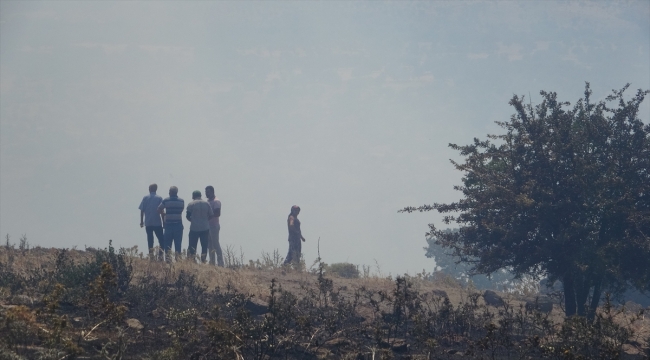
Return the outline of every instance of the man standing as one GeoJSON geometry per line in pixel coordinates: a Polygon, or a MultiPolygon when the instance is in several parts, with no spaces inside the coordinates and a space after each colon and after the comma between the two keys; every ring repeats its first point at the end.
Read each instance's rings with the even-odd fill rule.
{"type": "Polygon", "coordinates": [[[159,243],[160,248],[159,253],[159,260],[164,260],[163,250],[164,244],[163,231],[161,217],[157,210],[162,200],[162,198],[156,194],[157,188],[157,184],[151,184],[149,187],[149,195],[144,197],[141,202],[139,207],[140,213],[140,228],[145,227],[147,238],[150,259],[154,261],[155,257],[153,248],[154,244],[153,234],[155,233],[159,243]]]}
{"type": "Polygon", "coordinates": [[[192,194],[193,201],[188,204],[186,212],[186,219],[191,222],[189,234],[189,238],[188,259],[194,259],[196,254],[197,247],[197,243],[200,239],[202,249],[201,254],[201,262],[205,263],[207,255],[210,228],[209,221],[214,215],[212,208],[207,202],[201,199],[201,191],[195,190],[192,194]]]}
{"type": "Polygon", "coordinates": [[[175,246],[175,256],[177,261],[182,250],[181,249],[182,237],[184,228],[182,222],[182,214],[184,207],[184,200],[177,196],[178,190],[177,186],[171,186],[169,190],[169,196],[162,201],[158,208],[159,213],[161,214],[164,220],[165,227],[164,231],[165,241],[165,251],[167,254],[167,261],[171,263],[171,248],[173,242],[175,246]]]}
{"type": "Polygon", "coordinates": [[[205,189],[206,198],[213,211],[214,216],[209,220],[210,232],[210,240],[208,245],[209,255],[209,261],[210,265],[215,265],[215,256],[218,266],[223,267],[224,265],[221,247],[219,241],[220,224],[219,220],[221,212],[221,204],[220,200],[216,198],[213,186],[207,186],[205,189]]]}
{"type": "Polygon", "coordinates": [[[301,241],[305,243],[305,239],[302,235],[300,226],[300,222],[298,219],[298,215],[300,212],[300,207],[295,204],[292,208],[287,220],[289,235],[288,242],[289,240],[289,250],[286,258],[284,264],[297,264],[300,262],[301,254],[301,241]]]}

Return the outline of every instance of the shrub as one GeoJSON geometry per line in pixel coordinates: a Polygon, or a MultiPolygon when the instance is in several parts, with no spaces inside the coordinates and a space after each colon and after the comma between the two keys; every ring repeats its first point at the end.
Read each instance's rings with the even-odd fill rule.
{"type": "Polygon", "coordinates": [[[345,278],[359,278],[360,274],[358,266],[350,263],[334,263],[327,266],[326,269],[327,274],[333,274],[345,278]]]}

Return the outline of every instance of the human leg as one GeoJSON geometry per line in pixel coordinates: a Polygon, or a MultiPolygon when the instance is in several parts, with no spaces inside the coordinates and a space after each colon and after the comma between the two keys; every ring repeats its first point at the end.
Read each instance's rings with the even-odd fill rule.
{"type": "Polygon", "coordinates": [[[222,250],[220,246],[219,238],[220,230],[220,225],[217,225],[216,238],[215,243],[214,245],[217,257],[217,265],[224,268],[224,264],[222,250]]]}
{"type": "Polygon", "coordinates": [[[159,262],[164,260],[164,252],[165,242],[163,234],[163,230],[162,226],[154,226],[156,227],[152,227],[158,241],[159,245],[158,258],[159,262]]]}
{"type": "Polygon", "coordinates": [[[146,226],[145,229],[147,237],[148,248],[149,256],[150,259],[153,259],[153,251],[154,241],[153,234],[154,230],[152,226],[146,226]]]}
{"type": "Polygon", "coordinates": [[[174,239],[174,230],[173,226],[167,225],[164,229],[164,251],[166,254],[166,261],[171,263],[171,249],[172,243],[174,239]]]}
{"type": "Polygon", "coordinates": [[[199,236],[200,232],[190,230],[188,235],[189,239],[188,255],[188,259],[190,259],[194,260],[196,255],[197,244],[199,239],[199,236]]]}
{"type": "Polygon", "coordinates": [[[210,239],[210,231],[208,230],[204,230],[206,231],[199,232],[199,237],[201,245],[201,262],[205,264],[206,260],[208,250],[208,246],[210,239]]]}
{"type": "Polygon", "coordinates": [[[210,240],[208,246],[210,261],[210,265],[215,265],[215,260],[219,266],[223,267],[223,259],[222,252],[219,241],[220,224],[210,225],[210,240]]]}
{"type": "MultiPolygon", "coordinates": [[[[180,225],[174,227],[174,233],[173,231],[174,237],[174,241],[175,251],[177,255],[178,256],[182,251],[182,240],[184,229],[182,225],[180,225]]],[[[171,244],[170,242],[170,246],[171,248],[171,244]]]]}
{"type": "Polygon", "coordinates": [[[286,258],[284,262],[284,264],[289,264],[300,261],[300,249],[298,248],[300,239],[298,239],[298,243],[296,245],[296,239],[290,238],[289,239],[289,250],[286,258]]]}

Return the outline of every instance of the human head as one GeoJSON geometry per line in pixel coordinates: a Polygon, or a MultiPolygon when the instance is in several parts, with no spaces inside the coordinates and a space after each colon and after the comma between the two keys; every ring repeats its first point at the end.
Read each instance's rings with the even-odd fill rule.
{"type": "Polygon", "coordinates": [[[175,186],[171,186],[169,190],[169,195],[172,196],[177,196],[178,190],[179,189],[175,186]]]}
{"type": "Polygon", "coordinates": [[[157,190],[157,184],[153,183],[154,184],[149,185],[149,192],[156,192],[157,190]]]}
{"type": "Polygon", "coordinates": [[[198,190],[194,190],[196,191],[193,191],[192,195],[192,199],[200,199],[201,197],[201,192],[198,190]]]}
{"type": "Polygon", "coordinates": [[[209,198],[213,198],[215,197],[214,188],[213,186],[209,185],[210,186],[206,186],[205,191],[206,197],[209,198]]]}
{"type": "Polygon", "coordinates": [[[291,214],[293,215],[297,215],[299,214],[301,209],[300,208],[299,206],[295,205],[294,204],[291,208],[291,214]]]}

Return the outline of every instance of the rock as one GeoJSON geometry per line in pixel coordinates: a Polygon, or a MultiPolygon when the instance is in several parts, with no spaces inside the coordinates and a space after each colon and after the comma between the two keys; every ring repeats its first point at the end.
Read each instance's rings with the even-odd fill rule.
{"type": "Polygon", "coordinates": [[[248,300],[244,306],[244,308],[250,311],[251,315],[256,316],[266,314],[268,311],[268,303],[264,301],[254,297],[253,297],[248,300]]]}
{"type": "Polygon", "coordinates": [[[329,347],[338,347],[350,345],[350,341],[344,338],[335,338],[325,342],[324,345],[328,346],[329,347]]]}
{"type": "Polygon", "coordinates": [[[126,323],[131,329],[138,330],[138,331],[143,329],[144,327],[141,322],[137,319],[133,318],[130,318],[126,320],[126,323]]]}
{"type": "Polygon", "coordinates": [[[537,310],[546,313],[550,313],[553,309],[553,302],[549,297],[541,296],[533,299],[527,299],[525,305],[526,309],[529,311],[537,310]]]}
{"type": "Polygon", "coordinates": [[[33,305],[34,301],[31,297],[24,295],[16,295],[11,298],[10,302],[13,304],[18,305],[29,305],[29,306],[33,305]]]}
{"type": "Polygon", "coordinates": [[[154,318],[160,318],[160,317],[165,315],[164,309],[156,308],[148,314],[150,316],[154,318]]]}
{"type": "Polygon", "coordinates": [[[437,290],[432,290],[432,294],[437,296],[441,298],[448,298],[447,292],[443,290],[439,290],[435,289],[437,290]]]}
{"type": "Polygon", "coordinates": [[[396,339],[392,341],[391,342],[391,349],[393,352],[400,353],[404,353],[408,352],[409,348],[409,346],[405,339],[396,339]]]}
{"type": "Polygon", "coordinates": [[[503,306],[504,302],[501,296],[500,296],[495,292],[491,290],[486,290],[483,295],[483,297],[487,305],[496,307],[503,306]]]}

